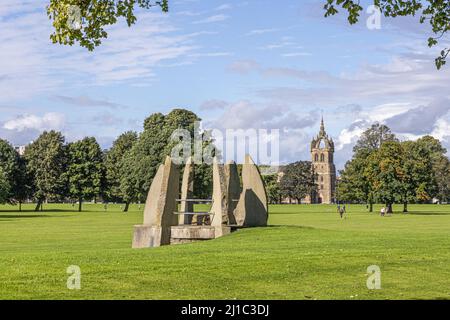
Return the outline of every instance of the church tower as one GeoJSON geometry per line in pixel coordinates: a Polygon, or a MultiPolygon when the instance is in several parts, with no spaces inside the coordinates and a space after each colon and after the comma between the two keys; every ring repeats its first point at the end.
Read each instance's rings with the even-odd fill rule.
{"type": "Polygon", "coordinates": [[[317,177],[317,194],[312,196],[311,203],[319,203],[330,204],[335,202],[336,171],[333,158],[334,152],[334,144],[333,139],[326,134],[323,118],[322,117],[320,131],[317,137],[312,140],[311,145],[311,152],[313,167],[317,177]]]}

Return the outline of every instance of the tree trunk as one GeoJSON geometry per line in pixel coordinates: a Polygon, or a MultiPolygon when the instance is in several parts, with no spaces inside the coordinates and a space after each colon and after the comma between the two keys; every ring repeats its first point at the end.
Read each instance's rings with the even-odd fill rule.
{"type": "Polygon", "coordinates": [[[35,212],[37,212],[41,209],[42,205],[42,200],[38,200],[38,202],[35,208],[35,212]]]}
{"type": "Polygon", "coordinates": [[[372,213],[373,211],[373,204],[371,201],[369,204],[369,212],[372,213]]]}
{"type": "Polygon", "coordinates": [[[124,212],[128,212],[129,208],[129,202],[127,202],[125,203],[125,207],[123,211],[124,212]]]}
{"type": "Polygon", "coordinates": [[[393,214],[391,213],[393,213],[392,204],[388,204],[387,207],[387,213],[393,214]]]}
{"type": "Polygon", "coordinates": [[[81,212],[82,210],[82,198],[79,198],[79,202],[78,211],[81,212]]]}
{"type": "Polygon", "coordinates": [[[408,211],[408,204],[405,200],[404,204],[403,213],[407,213],[408,211]]]}
{"type": "Polygon", "coordinates": [[[22,203],[23,202],[19,201],[19,212],[23,211],[22,210],[22,203]]]}

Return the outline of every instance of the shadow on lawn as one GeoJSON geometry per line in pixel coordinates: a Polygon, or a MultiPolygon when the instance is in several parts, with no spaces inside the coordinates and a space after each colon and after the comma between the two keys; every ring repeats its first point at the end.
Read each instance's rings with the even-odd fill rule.
{"type": "Polygon", "coordinates": [[[315,230],[316,228],[310,226],[294,225],[267,225],[267,226],[263,228],[291,228],[302,229],[315,230]]]}
{"type": "Polygon", "coordinates": [[[29,218],[52,218],[65,217],[67,216],[57,215],[45,215],[41,214],[29,215],[24,214],[24,215],[19,214],[15,215],[6,215],[0,214],[0,221],[4,221],[8,219],[12,219],[29,218]]]}
{"type": "Polygon", "coordinates": [[[409,212],[405,215],[424,215],[428,216],[435,215],[450,215],[450,209],[449,212],[437,211],[426,211],[428,212],[412,211],[409,212]]]}

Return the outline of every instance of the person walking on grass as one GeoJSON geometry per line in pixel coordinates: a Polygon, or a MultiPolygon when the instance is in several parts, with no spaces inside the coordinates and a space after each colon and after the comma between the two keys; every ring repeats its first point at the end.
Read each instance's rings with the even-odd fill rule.
{"type": "Polygon", "coordinates": [[[345,212],[346,214],[345,204],[343,207],[339,207],[338,209],[339,215],[340,213],[340,218],[343,219],[344,217],[345,212]]]}
{"type": "Polygon", "coordinates": [[[386,212],[386,207],[382,207],[380,211],[380,214],[383,218],[385,216],[386,212]]]}

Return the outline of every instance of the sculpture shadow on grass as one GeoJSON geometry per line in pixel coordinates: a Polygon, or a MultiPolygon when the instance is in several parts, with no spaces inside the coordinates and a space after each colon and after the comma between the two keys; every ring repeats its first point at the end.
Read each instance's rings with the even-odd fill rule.
{"type": "Polygon", "coordinates": [[[26,218],[24,219],[35,218],[56,218],[65,217],[67,216],[55,215],[44,215],[40,214],[32,215],[23,215],[19,214],[13,215],[6,215],[0,214],[0,221],[6,221],[12,219],[19,219],[26,218]]]}
{"type": "Polygon", "coordinates": [[[407,213],[404,214],[409,215],[423,215],[427,216],[438,215],[450,215],[450,207],[449,207],[447,212],[439,211],[429,211],[425,212],[417,211],[411,211],[407,213]]]}

